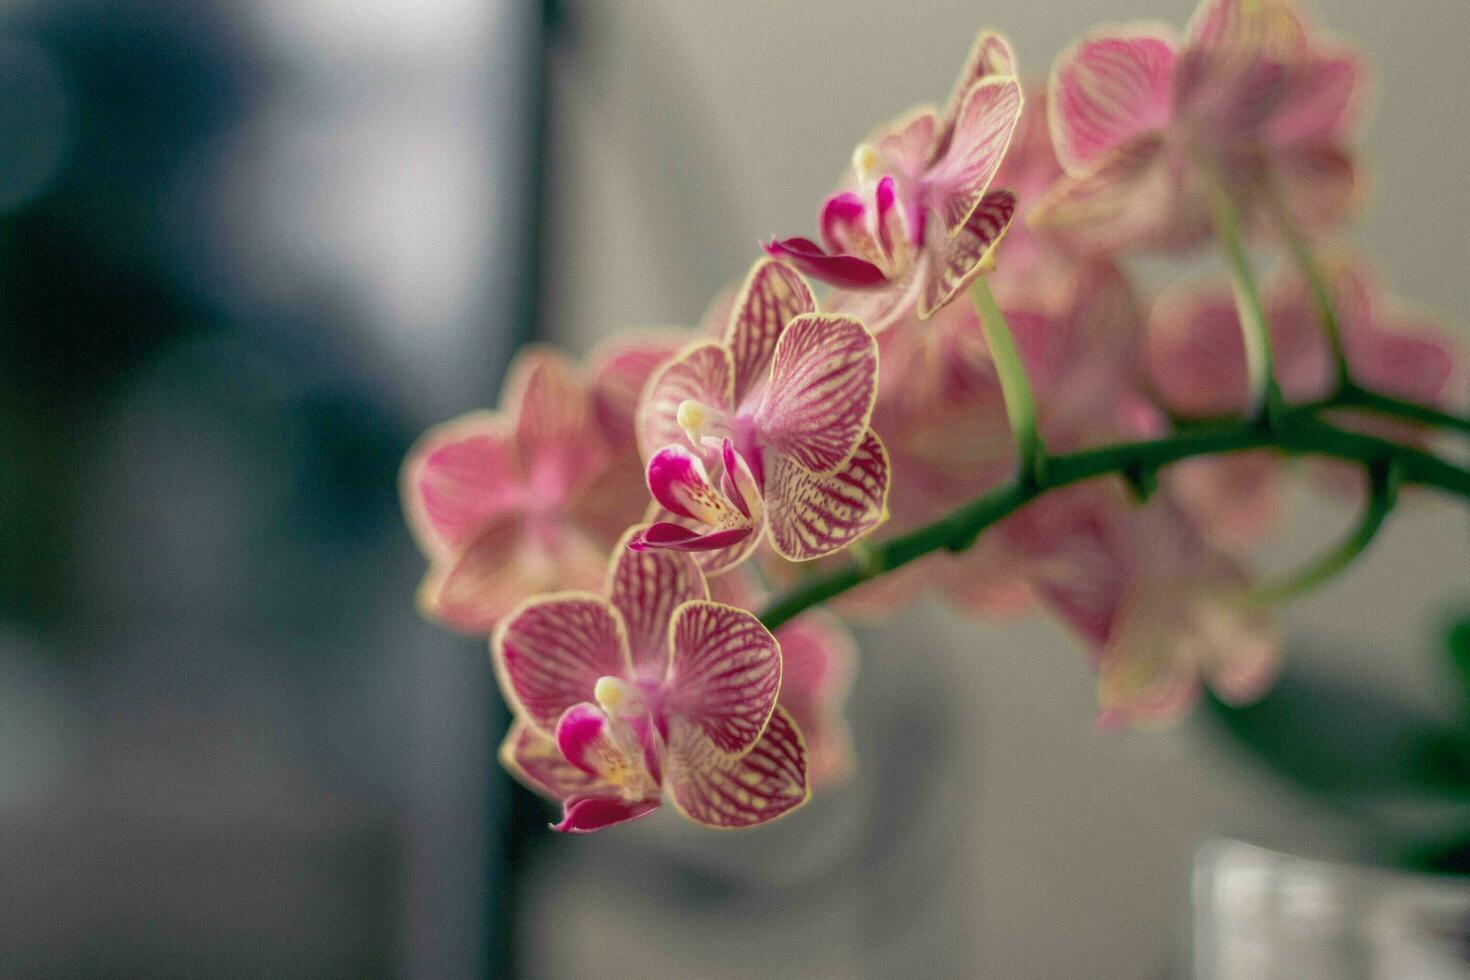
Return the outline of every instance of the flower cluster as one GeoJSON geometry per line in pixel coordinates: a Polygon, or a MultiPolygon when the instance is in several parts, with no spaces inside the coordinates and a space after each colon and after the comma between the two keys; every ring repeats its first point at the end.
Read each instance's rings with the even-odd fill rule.
{"type": "Polygon", "coordinates": [[[500,758],[524,784],[562,804],[561,830],[586,832],[648,814],[666,797],[690,820],[713,827],[751,827],[789,812],[852,765],[841,708],[857,652],[833,614],[806,608],[823,598],[851,616],[881,616],[932,592],[966,614],[995,618],[1046,610],[1080,640],[1098,674],[1099,721],[1108,727],[1167,723],[1208,688],[1226,702],[1251,700],[1268,687],[1279,663],[1279,635],[1249,571],[1250,548],[1280,520],[1286,454],[1329,425],[1338,461],[1309,470],[1335,488],[1352,487],[1350,464],[1366,471],[1377,518],[1397,485],[1400,453],[1423,451],[1460,392],[1458,353],[1432,324],[1389,299],[1365,261],[1314,247],[1361,202],[1363,183],[1351,143],[1365,73],[1354,51],[1321,35],[1291,0],[1204,0],[1181,37],[1154,23],[1096,30],[1065,50],[1044,82],[1023,83],[1015,51],[1001,34],[981,32],[944,106],[914,108],[858,144],[842,184],[819,206],[816,237],[776,237],[703,328],[681,336],[628,334],[597,354],[585,371],[550,349],[524,351],[513,364],[499,411],[471,414],[428,433],[408,457],[402,483],[409,523],[431,566],[420,596],[427,615],[490,639],[498,680],[516,718],[500,758]],[[1247,262],[1232,263],[1233,279],[1172,285],[1151,297],[1123,264],[1129,252],[1193,250],[1213,231],[1234,259],[1251,239],[1284,252],[1279,270],[1260,288],[1247,262]],[[791,588],[760,618],[753,612],[772,584],[791,588]]]}

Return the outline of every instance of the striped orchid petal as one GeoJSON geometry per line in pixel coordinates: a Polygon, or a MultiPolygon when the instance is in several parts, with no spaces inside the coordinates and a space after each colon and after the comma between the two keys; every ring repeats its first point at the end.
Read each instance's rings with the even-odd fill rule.
{"type": "Polygon", "coordinates": [[[933,207],[950,236],[960,232],[982,200],[1002,162],[1022,113],[1024,97],[1020,82],[1015,77],[986,78],[972,86],[960,105],[951,142],[945,155],[936,162],[927,176],[933,207]]]}
{"type": "Polygon", "coordinates": [[[734,378],[730,353],[726,346],[714,341],[698,341],[685,348],[653,375],[643,393],[638,410],[638,446],[643,458],[648,459],[666,446],[686,443],[686,434],[679,421],[679,407],[687,402],[709,406],[717,411],[726,412],[734,407],[734,378]]]}
{"type": "Polygon", "coordinates": [[[765,377],[781,333],[794,317],[817,311],[810,287],[796,270],[783,262],[768,258],[755,263],[736,297],[731,318],[724,340],[729,352],[733,388],[732,403],[743,398],[750,389],[765,377]]]}
{"type": "Polygon", "coordinates": [[[1177,47],[1166,27],[1137,26],[1112,30],[1083,40],[1064,52],[1055,65],[1048,88],[1049,114],[1055,152],[1064,170],[1075,176],[1088,170],[1107,155],[1127,145],[1140,136],[1163,130],[1171,122],[1177,47]]]}
{"type": "Polygon", "coordinates": [[[466,545],[486,522],[521,500],[521,469],[508,424],[500,413],[475,412],[431,430],[420,439],[406,458],[401,481],[403,501],[410,527],[421,548],[429,555],[444,555],[466,545]]]}
{"type": "Polygon", "coordinates": [[[890,471],[887,453],[878,437],[869,429],[854,455],[835,473],[820,477],[784,456],[777,454],[769,467],[766,498],[771,546],[780,556],[791,561],[805,561],[836,552],[871,532],[885,520],[890,471]]]}
{"type": "Polygon", "coordinates": [[[529,789],[556,801],[572,797],[615,792],[610,785],[572,764],[561,754],[553,737],[517,718],[501,745],[498,756],[501,763],[516,779],[529,789]]]}
{"type": "Polygon", "coordinates": [[[830,314],[810,314],[794,318],[780,338],[770,365],[770,380],[755,417],[770,450],[784,455],[815,474],[831,474],[850,458],[865,435],[877,392],[878,352],[876,340],[859,321],[850,317],[830,314]]]}
{"type": "Polygon", "coordinates": [[[976,278],[994,267],[996,249],[1012,223],[1017,205],[1016,195],[1007,189],[988,192],[973,210],[966,224],[955,234],[933,245],[921,283],[917,307],[919,318],[927,319],[954,300],[976,278]]]}
{"type": "Polygon", "coordinates": [[[766,823],[802,805],[809,797],[806,748],[801,733],[788,713],[778,705],[755,746],[745,755],[733,758],[721,756],[697,729],[683,725],[675,737],[685,743],[677,753],[671,745],[669,786],[675,806],[688,818],[703,825],[719,828],[742,828],[766,823]]]}
{"type": "Polygon", "coordinates": [[[492,639],[492,650],[504,693],[521,715],[544,732],[553,733],[565,710],[588,699],[602,676],[629,677],[633,668],[625,625],[611,604],[599,596],[583,593],[563,593],[533,600],[502,622],[492,639]]]}
{"type": "Polygon", "coordinates": [[[659,673],[667,666],[669,624],[676,609],[685,602],[708,599],[709,592],[702,574],[692,557],[674,550],[635,550],[626,546],[645,530],[636,527],[629,530],[614,551],[606,589],[612,603],[621,615],[627,630],[635,672],[642,675],[654,667],[659,673]]]}
{"type": "Polygon", "coordinates": [[[981,80],[992,77],[1016,76],[1017,72],[1017,59],[1010,43],[1002,34],[987,30],[978,35],[946,102],[936,134],[931,159],[938,160],[947,153],[966,94],[981,80]]]}
{"type": "Polygon", "coordinates": [[[1231,49],[1265,53],[1275,59],[1299,55],[1308,44],[1308,29],[1295,3],[1290,0],[1204,0],[1192,16],[1186,30],[1187,40],[1191,47],[1206,49],[1231,49]]]}
{"type": "Polygon", "coordinates": [[[780,644],[751,612],[731,606],[704,600],[685,603],[674,614],[669,633],[669,667],[664,689],[669,717],[698,728],[718,752],[728,755],[742,755],[756,743],[770,716],[781,684],[782,660],[780,644]]]}
{"type": "Polygon", "coordinates": [[[922,175],[929,163],[939,123],[934,111],[927,107],[921,107],[902,116],[876,135],[871,140],[884,160],[898,173],[910,176],[922,175]]]}
{"type": "Polygon", "coordinates": [[[805,738],[809,763],[809,780],[813,786],[829,785],[842,779],[851,767],[854,753],[849,732],[842,714],[842,704],[847,695],[857,663],[857,648],[852,636],[837,618],[820,610],[812,610],[776,631],[782,653],[782,681],[778,704],[786,710],[805,738]]]}

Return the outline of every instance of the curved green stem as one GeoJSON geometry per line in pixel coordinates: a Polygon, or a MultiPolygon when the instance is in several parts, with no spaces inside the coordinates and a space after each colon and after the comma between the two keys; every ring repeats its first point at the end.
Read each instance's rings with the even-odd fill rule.
{"type": "Polygon", "coordinates": [[[1202,160],[1200,170],[1207,178],[1215,235],[1228,265],[1244,342],[1251,399],[1250,410],[1257,417],[1273,425],[1280,407],[1280,394],[1275,380],[1272,348],[1267,319],[1253,269],[1244,245],[1238,209],[1213,161],[1202,160]]]}
{"type": "Polygon", "coordinates": [[[1036,480],[1045,466],[1046,452],[1039,431],[1036,407],[1027,372],[1008,324],[983,275],[976,279],[970,287],[970,295],[981,324],[982,330],[1000,381],[1005,407],[1018,454],[1019,463],[1023,479],[1036,480]]]}
{"type": "Polygon", "coordinates": [[[1335,406],[1358,408],[1385,415],[1393,416],[1433,427],[1453,430],[1470,435],[1470,416],[1459,416],[1414,402],[1370,390],[1349,383],[1334,401],[1335,406]]]}
{"type": "Polygon", "coordinates": [[[1369,466],[1370,494],[1360,521],[1350,534],[1334,548],[1307,566],[1276,582],[1263,585],[1250,590],[1244,596],[1245,601],[1258,605],[1272,605],[1291,599],[1316,589],[1344,570],[1369,547],[1397,502],[1398,485],[1401,479],[1396,462],[1391,459],[1385,463],[1369,466]]]}
{"type": "Polygon", "coordinates": [[[1331,288],[1306,238],[1297,227],[1283,199],[1274,187],[1267,184],[1265,197],[1275,223],[1296,265],[1308,283],[1325,334],[1329,343],[1339,387],[1350,389],[1353,385],[1331,288]]]}
{"type": "Polygon", "coordinates": [[[1159,439],[1116,444],[1048,458],[1044,470],[1033,480],[1019,479],[983,495],[927,525],[867,549],[863,559],[800,583],[768,605],[759,618],[773,630],[811,607],[832,599],[855,586],[938,550],[960,552],[970,547],[981,532],[1050,490],[1110,474],[1123,474],[1130,470],[1153,471],[1187,458],[1264,448],[1343,459],[1366,466],[1393,467],[1404,483],[1423,485],[1470,502],[1470,472],[1422,450],[1372,436],[1338,428],[1313,417],[1321,405],[1284,408],[1273,430],[1248,420],[1202,425],[1159,439]]]}

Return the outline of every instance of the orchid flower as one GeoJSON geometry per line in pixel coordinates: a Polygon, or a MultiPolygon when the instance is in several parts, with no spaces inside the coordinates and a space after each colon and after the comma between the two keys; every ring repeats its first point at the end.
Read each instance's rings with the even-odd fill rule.
{"type": "Polygon", "coordinates": [[[567,592],[535,597],[504,619],[492,638],[492,653],[502,691],[516,718],[501,750],[501,761],[523,784],[563,804],[563,818],[553,829],[585,833],[645,815],[658,808],[665,790],[678,811],[696,824],[734,829],[765,823],[801,805],[808,798],[807,755],[802,735],[787,710],[777,704],[783,673],[781,645],[750,612],[710,600],[705,579],[689,555],[672,551],[635,552],[625,545],[640,529],[632,528],[613,552],[604,593],[567,592]]]}
{"type": "Polygon", "coordinates": [[[1203,0],[1181,42],[1168,27],[1147,22],[1098,31],[1071,46],[1055,63],[1049,88],[1049,117],[1056,154],[1066,174],[1032,215],[1037,226],[1083,250],[1109,252],[1131,247],[1182,248],[1200,241],[1210,228],[1209,185],[1219,183],[1248,214],[1277,197],[1296,222],[1313,229],[1329,228],[1351,211],[1361,196],[1363,181],[1345,142],[1354,121],[1364,74],[1354,54],[1317,38],[1290,0],[1203,0]]]}
{"type": "Polygon", "coordinates": [[[884,521],[890,468],[884,446],[869,427],[878,381],[878,348],[872,335],[853,317],[819,313],[803,277],[783,263],[767,259],[757,262],[735,300],[723,341],[698,341],[687,347],[650,379],[639,408],[639,442],[647,462],[647,484],[657,505],[654,523],[631,542],[634,548],[667,548],[699,552],[701,566],[711,575],[739,564],[766,536],[781,557],[799,562],[835,552],[862,537],[884,521]]]}
{"type": "Polygon", "coordinates": [[[769,255],[786,259],[812,277],[867,296],[867,305],[855,312],[877,332],[915,305],[922,320],[951,302],[976,277],[992,266],[994,250],[1010,224],[1017,203],[1013,192],[990,189],[1022,112],[1023,96],[1010,43],[997,33],[980,34],[942,112],[921,106],[873,135],[855,150],[846,184],[824,204],[819,217],[821,244],[799,237],[773,240],[764,246],[769,255]]]}
{"type": "MultiPolygon", "coordinates": [[[[1366,262],[1343,258],[1325,264],[1348,367],[1353,377],[1371,389],[1448,409],[1459,370],[1454,342],[1427,318],[1405,312],[1385,292],[1366,262]]],[[[1159,297],[1149,318],[1147,360],[1151,384],[1169,410],[1185,416],[1204,417],[1241,412],[1248,398],[1245,355],[1230,287],[1213,283],[1175,287],[1159,297]]],[[[1329,395],[1335,380],[1329,344],[1322,330],[1308,284],[1296,271],[1283,268],[1263,287],[1278,380],[1286,398],[1303,402],[1329,395]]]]}
{"type": "MultiPolygon", "coordinates": [[[[1001,389],[976,313],[966,304],[953,304],[922,326],[911,320],[897,324],[878,338],[884,366],[874,418],[903,482],[891,505],[892,519],[884,534],[901,534],[936,519],[1013,476],[1017,462],[1001,389]]],[[[1040,424],[1049,444],[1063,451],[1123,435],[1103,408],[1119,401],[1136,383],[1133,366],[1142,332],[1141,315],[1128,280],[1109,262],[1082,263],[1061,281],[1037,278],[1008,266],[996,274],[993,285],[1014,334],[1036,394],[1040,424]]],[[[841,607],[859,616],[884,612],[932,587],[960,608],[992,618],[1011,618],[1032,606],[1032,590],[1007,567],[1008,554],[983,538],[961,555],[939,554],[861,587],[841,607]]]]}
{"type": "MultiPolygon", "coordinates": [[[[773,631],[782,651],[782,682],[777,704],[788,712],[806,740],[809,782],[815,790],[844,780],[852,767],[855,750],[842,712],[858,659],[855,639],[836,616],[816,608],[773,631]]],[[[712,598],[740,608],[754,608],[762,593],[750,576],[739,571],[713,579],[710,583],[712,598]]]]}
{"type": "Polygon", "coordinates": [[[633,336],[599,355],[590,380],[562,355],[542,347],[525,349],[512,364],[498,411],[477,411],[432,429],[419,440],[406,459],[400,484],[409,527],[432,566],[418,594],[426,615],[469,633],[488,633],[498,618],[530,594],[558,588],[588,587],[600,581],[605,549],[627,525],[639,518],[642,475],[633,443],[629,388],[637,392],[654,364],[676,349],[667,336],[633,336]]]}
{"type": "Polygon", "coordinates": [[[1113,486],[1083,485],[1045,497],[1006,522],[1005,532],[1015,550],[1017,571],[1031,582],[1044,603],[1092,649],[1099,676],[1099,723],[1107,727],[1160,725],[1172,721],[1193,704],[1205,684],[1227,703],[1246,703],[1265,693],[1279,663],[1279,640],[1270,618],[1243,600],[1247,582],[1242,571],[1206,543],[1167,498],[1140,509],[1113,486]]]}

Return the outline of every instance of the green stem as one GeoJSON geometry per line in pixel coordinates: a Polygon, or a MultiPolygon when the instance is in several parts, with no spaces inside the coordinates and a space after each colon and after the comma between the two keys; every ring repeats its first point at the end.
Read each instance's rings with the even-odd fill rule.
{"type": "Polygon", "coordinates": [[[1275,381],[1272,348],[1267,319],[1253,270],[1244,245],[1238,209],[1214,163],[1202,159],[1200,170],[1206,175],[1216,238],[1228,264],[1244,342],[1251,399],[1249,409],[1257,417],[1273,425],[1280,406],[1280,394],[1275,381]]]}
{"type": "Polygon", "coordinates": [[[1297,227],[1281,195],[1268,183],[1265,196],[1276,225],[1296,265],[1308,283],[1325,334],[1329,343],[1339,387],[1351,390],[1353,384],[1331,288],[1307,240],[1297,227]]]}
{"type": "Polygon", "coordinates": [[[1263,585],[1250,590],[1244,596],[1246,602],[1257,605],[1272,605],[1300,596],[1321,586],[1345,569],[1369,547],[1397,502],[1398,486],[1401,478],[1396,463],[1391,459],[1385,464],[1369,466],[1370,494],[1361,519],[1350,535],[1331,550],[1307,566],[1277,582],[1263,585]]]}
{"type": "Polygon", "coordinates": [[[1024,480],[1034,481],[1038,479],[1046,461],[1046,452],[1039,431],[1036,407],[1027,372],[1008,324],[984,276],[976,279],[970,287],[970,294],[1001,385],[1003,399],[1018,455],[1020,470],[1024,480]]]}
{"type": "Polygon", "coordinates": [[[1359,408],[1385,415],[1394,416],[1438,428],[1450,429],[1470,435],[1470,417],[1456,415],[1414,402],[1362,388],[1350,382],[1335,400],[1337,406],[1359,408]]]}
{"type": "Polygon", "coordinates": [[[1343,459],[1367,466],[1395,466],[1404,483],[1421,485],[1470,501],[1470,472],[1427,452],[1373,436],[1340,429],[1315,418],[1312,413],[1322,405],[1283,408],[1274,429],[1266,429],[1253,420],[1205,424],[1159,439],[1116,444],[1047,458],[1046,466],[1032,481],[1020,478],[979,497],[931,523],[880,544],[870,545],[862,559],[801,583],[775,599],[760,615],[767,628],[775,629],[811,607],[831,599],[856,586],[938,550],[963,551],[972,545],[980,533],[1047,491],[1106,475],[1124,473],[1130,469],[1152,471],[1188,458],[1264,448],[1343,459]]]}

